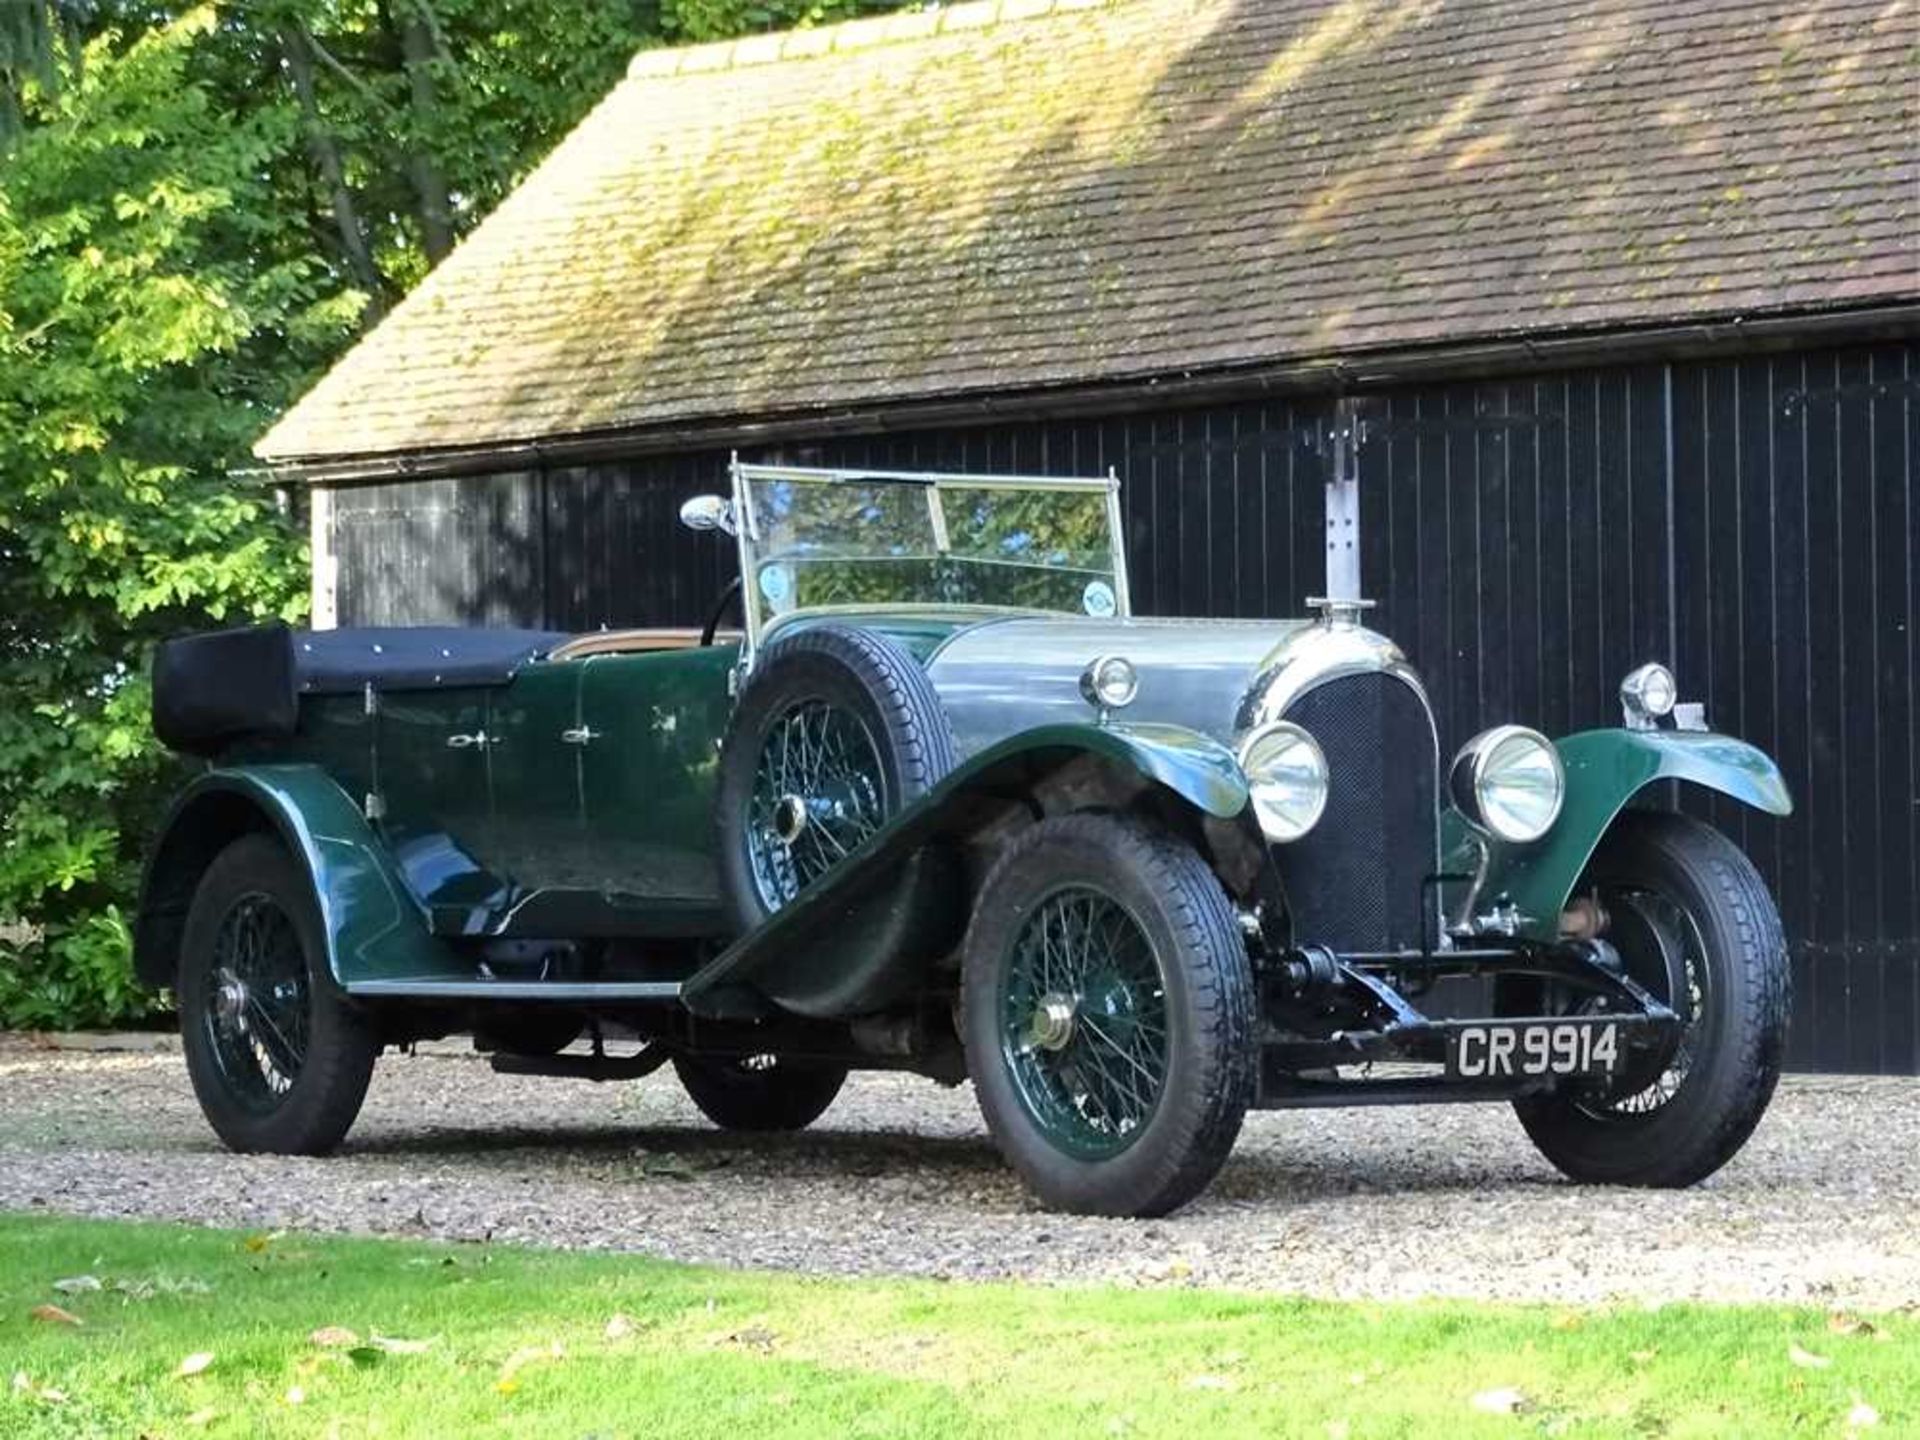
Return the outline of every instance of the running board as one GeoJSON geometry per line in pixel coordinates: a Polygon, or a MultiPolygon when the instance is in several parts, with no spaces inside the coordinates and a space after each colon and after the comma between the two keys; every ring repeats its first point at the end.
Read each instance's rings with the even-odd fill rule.
{"type": "Polygon", "coordinates": [[[344,989],[353,998],[389,998],[455,1000],[507,1000],[583,1004],[614,1001],[635,1002],[677,1002],[683,990],[680,982],[580,982],[499,980],[385,979],[349,982],[344,989]]]}

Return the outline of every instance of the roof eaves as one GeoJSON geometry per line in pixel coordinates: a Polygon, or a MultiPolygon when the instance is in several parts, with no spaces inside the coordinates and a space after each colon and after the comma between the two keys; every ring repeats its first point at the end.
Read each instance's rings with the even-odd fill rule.
{"type": "Polygon", "coordinates": [[[629,64],[628,80],[647,80],[750,67],[863,50],[883,45],[929,39],[941,34],[1039,18],[1069,12],[1108,8],[1118,0],[971,0],[960,5],[905,10],[813,28],[773,32],[691,46],[655,48],[639,52],[629,64]]]}
{"type": "Polygon", "coordinates": [[[876,402],[825,405],[752,415],[682,416],[653,425],[562,435],[532,435],[465,446],[327,456],[259,455],[279,484],[361,484],[478,474],[500,469],[503,461],[532,466],[595,463],[643,454],[813,440],[833,435],[874,433],[1001,420],[1060,419],[1105,415],[1144,403],[1176,407],[1267,395],[1369,391],[1380,387],[1549,372],[1574,366],[1715,358],[1808,345],[1825,346],[1920,338],[1920,290],[1905,299],[1705,316],[1670,324],[1488,334],[1429,343],[1289,357],[1179,372],[1149,372],[1005,391],[977,390],[876,402]]]}

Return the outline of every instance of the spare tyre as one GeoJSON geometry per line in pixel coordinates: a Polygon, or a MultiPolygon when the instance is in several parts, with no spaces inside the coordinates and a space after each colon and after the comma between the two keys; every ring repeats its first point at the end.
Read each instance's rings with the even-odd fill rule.
{"type": "Polygon", "coordinates": [[[819,879],[943,778],[956,764],[952,729],[926,671],[898,645],[876,632],[823,624],[777,640],[762,652],[738,699],[722,749],[717,804],[721,881],[737,934],[753,929],[819,879]]]}

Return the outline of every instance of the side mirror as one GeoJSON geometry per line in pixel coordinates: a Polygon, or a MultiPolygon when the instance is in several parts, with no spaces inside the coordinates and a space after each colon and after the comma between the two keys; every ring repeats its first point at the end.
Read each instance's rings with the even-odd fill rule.
{"type": "Polygon", "coordinates": [[[720,531],[730,536],[737,534],[732,503],[717,494],[703,494],[689,499],[683,503],[679,513],[681,523],[690,529],[697,531],[720,531]]]}

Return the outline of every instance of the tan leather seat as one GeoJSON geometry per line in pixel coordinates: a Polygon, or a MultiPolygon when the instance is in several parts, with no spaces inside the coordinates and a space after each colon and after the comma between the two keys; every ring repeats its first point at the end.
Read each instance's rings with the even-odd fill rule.
{"type": "MultiPolygon", "coordinates": [[[[701,632],[696,627],[609,630],[576,635],[548,652],[549,660],[567,660],[597,655],[676,651],[699,646],[701,632]]],[[[740,638],[738,631],[719,631],[715,637],[715,644],[732,643],[740,638]]]]}

